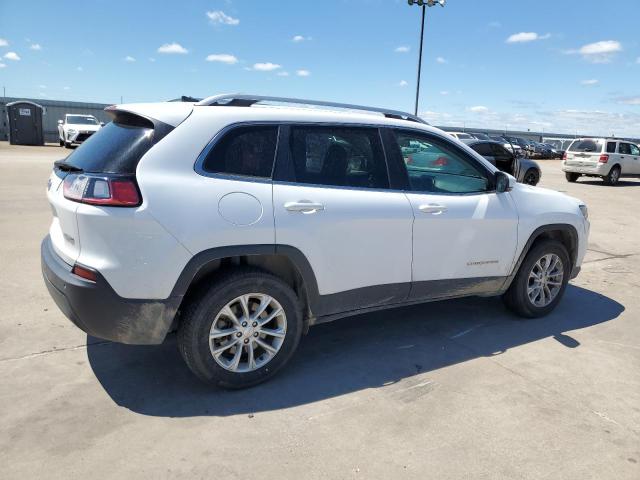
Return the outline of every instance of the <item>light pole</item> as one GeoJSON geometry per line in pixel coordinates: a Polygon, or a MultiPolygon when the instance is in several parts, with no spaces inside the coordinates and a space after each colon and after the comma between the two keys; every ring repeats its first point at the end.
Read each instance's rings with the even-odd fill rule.
{"type": "Polygon", "coordinates": [[[437,4],[444,8],[446,0],[408,0],[409,6],[417,5],[422,8],[421,17],[421,25],[420,40],[419,53],[418,66],[416,90],[416,94],[414,114],[417,116],[418,112],[419,94],[420,87],[421,69],[423,45],[426,7],[432,7],[437,4]]]}

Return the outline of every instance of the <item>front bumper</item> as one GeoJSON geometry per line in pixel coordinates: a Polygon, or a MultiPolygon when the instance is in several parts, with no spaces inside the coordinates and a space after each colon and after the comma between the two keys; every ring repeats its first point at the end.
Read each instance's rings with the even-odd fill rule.
{"type": "Polygon", "coordinates": [[[67,134],[67,142],[71,144],[81,144],[92,135],[96,133],[95,131],[86,131],[80,130],[73,134],[67,134]]]}
{"type": "Polygon", "coordinates": [[[72,267],[63,261],[55,252],[49,235],[41,243],[41,263],[43,276],[47,289],[60,310],[77,326],[86,333],[99,338],[127,344],[161,344],[172,325],[182,298],[172,297],[165,300],[149,300],[127,299],[119,296],[98,271],[96,282],[86,280],[71,273],[72,267]]]}

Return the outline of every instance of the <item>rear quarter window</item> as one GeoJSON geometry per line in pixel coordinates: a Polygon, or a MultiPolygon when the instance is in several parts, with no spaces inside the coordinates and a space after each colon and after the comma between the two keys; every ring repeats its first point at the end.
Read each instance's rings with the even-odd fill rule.
{"type": "Polygon", "coordinates": [[[278,126],[241,126],[233,129],[225,134],[213,147],[206,156],[202,165],[202,171],[212,173],[264,178],[271,178],[275,158],[278,134],[278,126]]]}
{"type": "Polygon", "coordinates": [[[90,137],[67,158],[64,163],[81,169],[86,172],[93,173],[134,174],[138,163],[142,156],[167,132],[157,132],[152,121],[129,113],[118,112],[112,121],[90,137]]]}

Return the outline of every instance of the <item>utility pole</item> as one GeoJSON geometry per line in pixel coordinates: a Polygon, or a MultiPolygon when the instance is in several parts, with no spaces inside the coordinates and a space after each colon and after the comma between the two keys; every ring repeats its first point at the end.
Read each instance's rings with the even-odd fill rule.
{"type": "Polygon", "coordinates": [[[419,97],[421,73],[421,68],[423,52],[423,44],[425,21],[426,7],[432,7],[436,5],[445,6],[446,0],[408,0],[409,6],[416,5],[422,8],[421,17],[421,22],[420,41],[419,50],[418,67],[416,88],[416,92],[414,113],[417,117],[418,113],[419,97]]]}

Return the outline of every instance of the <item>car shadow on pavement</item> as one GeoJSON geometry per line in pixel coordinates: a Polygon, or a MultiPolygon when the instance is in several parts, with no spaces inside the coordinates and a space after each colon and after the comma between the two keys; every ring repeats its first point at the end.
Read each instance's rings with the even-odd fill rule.
{"type": "Polygon", "coordinates": [[[579,348],[579,343],[566,332],[592,326],[614,319],[624,311],[624,306],[607,297],[592,291],[569,285],[563,300],[552,314],[541,319],[520,320],[507,312],[498,298],[471,298],[406,307],[353,317],[312,328],[287,366],[270,381],[247,390],[227,391],[205,385],[192,375],[182,360],[176,346],[175,335],[170,335],[165,343],[159,346],[130,346],[106,342],[90,343],[93,339],[87,338],[88,359],[97,379],[116,404],[141,414],[169,417],[208,416],[228,416],[287,408],[319,401],[364,389],[382,387],[415,375],[481,357],[495,356],[518,346],[552,336],[566,348],[579,348]]]}
{"type": "MultiPolygon", "coordinates": [[[[635,187],[640,187],[640,182],[629,179],[620,179],[614,188],[635,187]]],[[[579,180],[578,183],[588,185],[596,185],[606,187],[612,187],[600,179],[596,180],[579,180]]]]}

